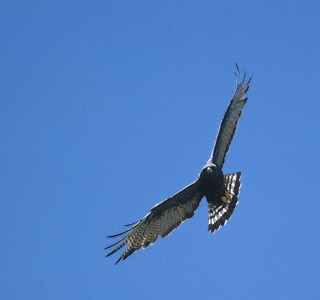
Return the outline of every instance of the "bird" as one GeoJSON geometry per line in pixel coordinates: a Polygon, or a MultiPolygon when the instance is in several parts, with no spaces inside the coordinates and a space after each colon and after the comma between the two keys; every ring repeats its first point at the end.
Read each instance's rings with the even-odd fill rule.
{"type": "Polygon", "coordinates": [[[146,248],[151,244],[155,243],[159,236],[164,238],[181,225],[184,221],[193,217],[195,212],[199,206],[202,199],[206,198],[208,205],[209,222],[208,231],[213,233],[226,223],[230,218],[238,202],[238,197],[241,184],[240,182],[241,172],[237,172],[224,175],[222,171],[226,156],[237,128],[238,121],[241,115],[248,98],[246,97],[252,77],[246,82],[246,73],[242,76],[239,68],[236,63],[236,88],[233,96],[228,106],[220,125],[210,158],[201,170],[196,180],[174,195],[154,206],[146,216],[139,221],[125,225],[130,228],[118,234],[106,236],[109,238],[115,238],[124,235],[121,239],[105,248],[106,250],[116,246],[117,247],[105,256],[107,257],[115,253],[126,245],[127,247],[115,264],[119,264],[119,261],[124,260],[140,248],[146,248]]]}

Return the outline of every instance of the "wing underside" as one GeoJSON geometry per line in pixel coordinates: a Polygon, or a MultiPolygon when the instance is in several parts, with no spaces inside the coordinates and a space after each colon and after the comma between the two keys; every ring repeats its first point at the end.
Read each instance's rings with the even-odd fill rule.
{"type": "Polygon", "coordinates": [[[209,161],[221,167],[222,169],[225,159],[226,155],[228,151],[233,138],[236,131],[236,127],[239,119],[242,113],[242,110],[247,101],[248,98],[244,98],[249,88],[251,77],[245,85],[246,74],[242,77],[239,70],[238,66],[236,65],[238,73],[236,73],[237,82],[236,83],[236,90],[231,100],[222,120],[211,156],[209,161]]]}
{"type": "Polygon", "coordinates": [[[134,252],[141,248],[145,248],[151,244],[155,243],[159,236],[164,238],[176,228],[180,226],[185,220],[190,218],[194,215],[194,211],[198,208],[201,200],[203,196],[200,191],[198,180],[185,188],[173,196],[155,206],[155,207],[151,209],[150,213],[134,225],[129,229],[121,233],[108,237],[116,237],[128,233],[125,236],[115,243],[105,248],[106,249],[110,248],[119,244],[115,249],[105,256],[112,255],[126,245],[128,246],[116,263],[117,264],[120,260],[124,260],[134,252]]]}

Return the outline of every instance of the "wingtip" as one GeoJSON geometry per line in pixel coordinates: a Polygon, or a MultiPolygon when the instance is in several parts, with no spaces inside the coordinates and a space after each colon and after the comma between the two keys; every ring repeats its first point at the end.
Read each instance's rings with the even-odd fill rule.
{"type": "Polygon", "coordinates": [[[104,256],[107,257],[108,257],[115,253],[115,252],[119,250],[120,249],[115,248],[117,249],[115,249],[106,255],[104,256]]]}
{"type": "Polygon", "coordinates": [[[237,63],[235,63],[236,68],[238,72],[239,74],[240,72],[240,70],[237,63]]]}
{"type": "Polygon", "coordinates": [[[234,72],[236,79],[236,85],[238,86],[239,84],[242,85],[246,76],[246,73],[244,73],[244,77],[242,78],[240,69],[237,63],[235,63],[236,68],[236,72],[234,72]]]}
{"type": "Polygon", "coordinates": [[[109,235],[105,237],[109,238],[114,238],[120,236],[126,232],[123,232],[121,233],[113,235],[109,235]]]}
{"type": "MultiPolygon", "coordinates": [[[[115,262],[115,266],[116,265],[122,260],[122,256],[115,262]]],[[[105,256],[106,258],[112,254],[114,253],[111,253],[105,256]]]]}
{"type": "Polygon", "coordinates": [[[135,221],[137,222],[128,223],[130,224],[126,224],[123,226],[127,227],[137,224],[139,221],[135,221]]]}
{"type": "Polygon", "coordinates": [[[122,256],[116,261],[115,265],[116,265],[122,260],[122,256]]]}
{"type": "Polygon", "coordinates": [[[246,77],[246,72],[244,72],[244,74],[241,84],[243,85],[245,81],[246,77]]]}
{"type": "MultiPolygon", "coordinates": [[[[123,232],[117,234],[105,236],[108,238],[112,238],[120,236],[132,230],[132,229],[136,226],[132,227],[127,230],[126,230],[123,232]]],[[[130,224],[127,225],[130,226],[130,224]]]]}
{"type": "MultiPolygon", "coordinates": [[[[236,72],[234,72],[234,74],[236,78],[236,83],[237,85],[241,85],[241,86],[245,83],[246,77],[246,72],[245,70],[242,78],[241,73],[241,72],[239,67],[237,63],[235,63],[236,68],[236,72]]],[[[245,86],[246,87],[248,87],[252,79],[252,75],[247,82],[245,86]]]]}

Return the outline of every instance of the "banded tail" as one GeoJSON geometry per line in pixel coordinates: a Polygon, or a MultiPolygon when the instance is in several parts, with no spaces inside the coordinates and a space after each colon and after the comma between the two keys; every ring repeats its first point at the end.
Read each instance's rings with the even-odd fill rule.
{"type": "Polygon", "coordinates": [[[241,184],[240,182],[241,172],[236,173],[232,173],[224,176],[225,186],[225,190],[228,194],[230,196],[230,200],[226,201],[222,201],[222,204],[217,205],[211,202],[208,202],[209,218],[209,224],[208,231],[211,231],[213,233],[220,228],[220,226],[225,225],[227,220],[230,219],[232,213],[233,213],[234,209],[238,202],[238,197],[241,184]]]}

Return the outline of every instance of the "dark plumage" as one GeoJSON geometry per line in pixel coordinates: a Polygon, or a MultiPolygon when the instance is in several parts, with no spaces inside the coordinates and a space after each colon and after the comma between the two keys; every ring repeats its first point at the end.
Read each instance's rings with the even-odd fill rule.
{"type": "Polygon", "coordinates": [[[132,227],[121,233],[109,237],[117,237],[127,233],[125,236],[115,243],[105,248],[107,249],[120,244],[106,256],[110,256],[126,245],[128,245],[126,249],[117,261],[116,264],[121,260],[125,259],[134,252],[155,242],[159,236],[165,237],[181,224],[185,220],[191,218],[198,207],[202,198],[205,196],[208,202],[209,218],[209,224],[208,231],[214,232],[224,225],[231,216],[238,201],[237,197],[239,193],[241,172],[223,175],[222,169],[225,159],[227,153],[236,130],[237,123],[242,113],[242,110],[248,99],[244,98],[249,88],[250,78],[245,85],[245,73],[242,79],[238,66],[236,64],[237,72],[236,90],[231,100],[221,123],[211,157],[201,171],[196,181],[191,184],[176,194],[153,207],[148,215],[139,221],[135,223],[127,225],[132,227]]]}

